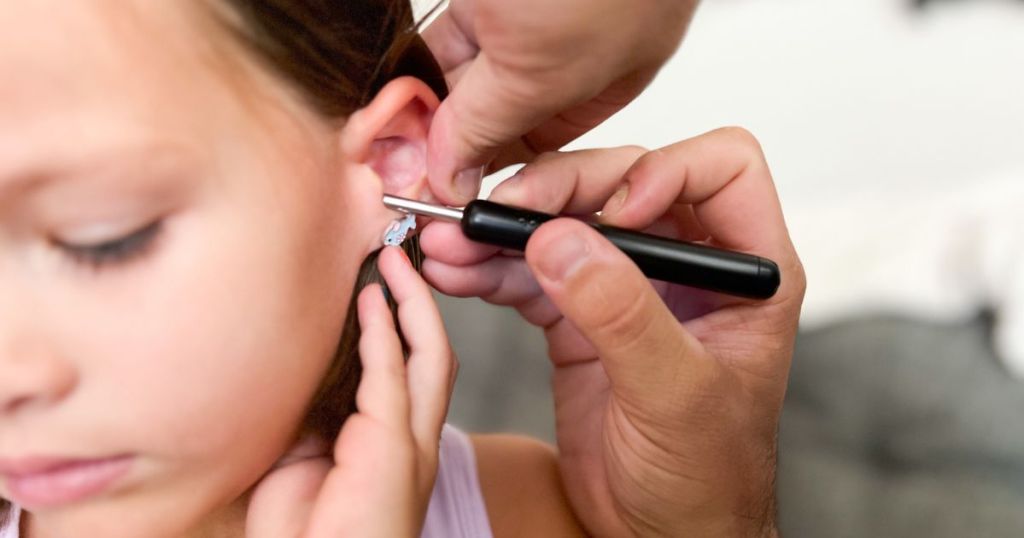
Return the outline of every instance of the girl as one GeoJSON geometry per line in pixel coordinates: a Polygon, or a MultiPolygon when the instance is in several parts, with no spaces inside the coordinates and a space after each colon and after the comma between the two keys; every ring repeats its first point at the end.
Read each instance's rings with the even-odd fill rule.
{"type": "MultiPolygon", "coordinates": [[[[0,481],[1,536],[289,536],[306,529],[315,535],[412,536],[423,519],[437,466],[438,442],[453,378],[453,358],[428,289],[413,268],[420,262],[415,243],[376,256],[382,233],[398,215],[380,204],[382,193],[424,197],[424,146],[429,118],[444,90],[443,76],[416,36],[408,0],[369,0],[341,3],[306,0],[149,2],[51,0],[0,6],[0,72],[10,74],[0,86],[0,481]],[[386,281],[404,336],[400,341],[378,281],[386,281]]],[[[485,536],[491,533],[486,512],[504,501],[480,491],[472,447],[462,433],[446,430],[440,456],[444,464],[425,527],[432,536],[485,536]]],[[[561,498],[551,453],[537,442],[490,440],[490,455],[529,484],[545,528],[522,527],[522,532],[572,532],[575,525],[561,498]]]]}
{"type": "MultiPolygon", "coordinates": [[[[0,5],[0,73],[16,74],[0,83],[0,489],[1,538],[68,536],[416,536],[521,536],[569,536],[582,534],[563,493],[555,454],[540,443],[511,437],[470,438],[442,425],[454,376],[454,361],[428,287],[414,270],[422,260],[415,241],[381,250],[381,234],[398,216],[380,203],[383,193],[431,200],[425,185],[425,134],[445,89],[442,75],[416,34],[405,0],[197,0],[181,2],[41,0],[0,5]]],[[[574,485],[576,512],[605,534],[627,534],[620,512],[660,530],[700,512],[719,529],[721,514],[747,516],[727,502],[708,512],[706,499],[744,500],[751,489],[758,503],[774,468],[755,442],[754,454],[719,449],[755,436],[771,449],[785,376],[769,376],[773,386],[756,394],[772,403],[767,414],[748,399],[709,417],[720,437],[692,436],[699,454],[725,455],[712,467],[683,449],[675,461],[600,470],[606,451],[641,446],[633,441],[595,442],[604,408],[579,398],[561,409],[572,417],[562,470],[574,485]],[[660,466],[674,470],[681,458],[713,477],[683,513],[648,469],[660,466]],[[605,484],[625,481],[631,504],[622,505],[605,484]],[[740,495],[722,494],[723,475],[740,495]]],[[[775,214],[772,233],[786,239],[773,190],[757,145],[720,132],[711,147],[756,161],[743,186],[775,214]]],[[[585,383],[607,402],[616,403],[591,348],[564,322],[560,350],[586,359],[585,383]]],[[[605,203],[622,184],[618,174],[574,189],[571,180],[551,183],[563,205],[605,203]]],[[[606,172],[641,158],[638,151],[575,156],[606,172]]],[[[793,334],[786,328],[781,346],[750,339],[784,375],[793,334]]],[[[756,314],[738,308],[705,323],[714,330],[736,324],[746,335],[756,314]]],[[[794,327],[802,288],[797,281],[783,316],[794,327]]],[[[474,288],[485,279],[453,278],[444,287],[474,288]]],[[[734,390],[743,375],[709,376],[734,390]]],[[[649,185],[681,189],[680,181],[652,181],[649,185]]],[[[557,314],[541,299],[533,314],[557,314]]],[[[651,154],[670,160],[685,148],[651,154]]],[[[434,261],[458,262],[440,251],[434,261]]],[[[537,166],[568,162],[549,157],[537,166]]],[[[686,150],[708,153],[699,143],[686,150]]]]}

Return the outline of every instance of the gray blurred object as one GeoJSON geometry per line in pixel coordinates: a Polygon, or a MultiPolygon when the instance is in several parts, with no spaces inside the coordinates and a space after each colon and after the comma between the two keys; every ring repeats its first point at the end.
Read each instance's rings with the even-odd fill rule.
{"type": "Polygon", "coordinates": [[[1024,383],[1007,375],[989,347],[990,321],[983,318],[964,325],[936,325],[901,319],[877,318],[845,323],[799,336],[780,435],[779,499],[783,537],[1003,537],[1024,535],[1024,383]]]}
{"type": "MultiPolygon", "coordinates": [[[[990,350],[988,319],[961,325],[937,325],[902,319],[873,318],[800,334],[780,434],[780,467],[778,485],[782,535],[789,537],[925,537],[940,538],[1024,536],[1024,383],[1008,376],[990,350]]],[[[476,300],[439,298],[461,367],[449,421],[473,432],[512,431],[553,441],[552,401],[549,389],[550,368],[541,331],[524,323],[513,310],[496,308],[476,300]]]]}
{"type": "Polygon", "coordinates": [[[551,367],[546,354],[547,349],[541,330],[526,324],[513,309],[494,307],[476,299],[458,299],[436,294],[451,341],[460,362],[459,373],[448,421],[472,432],[516,432],[554,442],[553,400],[550,388],[551,367]]]}

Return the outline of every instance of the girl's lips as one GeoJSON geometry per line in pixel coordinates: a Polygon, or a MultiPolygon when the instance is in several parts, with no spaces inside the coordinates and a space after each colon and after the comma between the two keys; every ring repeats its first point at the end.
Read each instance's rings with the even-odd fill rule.
{"type": "Polygon", "coordinates": [[[99,493],[129,471],[134,460],[133,456],[124,455],[115,457],[87,460],[68,460],[32,458],[13,462],[0,462],[0,471],[5,479],[8,492],[14,502],[27,508],[36,509],[51,507],[74,502],[99,493]]]}

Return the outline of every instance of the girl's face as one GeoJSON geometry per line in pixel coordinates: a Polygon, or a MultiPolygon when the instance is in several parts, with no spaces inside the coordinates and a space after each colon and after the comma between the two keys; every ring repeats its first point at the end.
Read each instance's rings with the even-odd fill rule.
{"type": "MultiPolygon", "coordinates": [[[[347,153],[346,147],[371,147],[373,135],[333,126],[300,103],[285,84],[255,64],[199,3],[40,0],[0,3],[0,276],[0,495],[32,511],[34,523],[61,535],[152,535],[155,528],[174,534],[193,527],[240,496],[286,451],[335,350],[358,268],[393,215],[381,207],[382,180],[373,167],[347,153]],[[42,470],[68,462],[76,469],[41,481],[42,470]]],[[[421,154],[400,149],[400,165],[408,167],[421,154]]]]}

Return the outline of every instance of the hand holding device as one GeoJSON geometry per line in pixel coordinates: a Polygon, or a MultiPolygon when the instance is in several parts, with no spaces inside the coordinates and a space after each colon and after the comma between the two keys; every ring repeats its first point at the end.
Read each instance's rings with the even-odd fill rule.
{"type": "Polygon", "coordinates": [[[527,321],[544,329],[552,362],[561,474],[574,511],[587,530],[593,535],[766,536],[774,534],[775,439],[805,284],[804,274],[789,237],[766,161],[755,138],[740,129],[722,129],[651,152],[636,147],[545,155],[525,168],[518,179],[498,187],[491,197],[494,201],[552,213],[587,214],[602,210],[601,222],[775,259],[781,270],[781,286],[770,300],[753,301],[647,279],[627,256],[591,227],[574,219],[558,219],[542,224],[531,237],[524,257],[466,239],[457,225],[432,221],[422,232],[425,277],[443,292],[459,296],[479,296],[490,302],[515,307],[527,321]]]}
{"type": "Polygon", "coordinates": [[[424,32],[424,38],[445,72],[452,90],[435,114],[429,134],[428,155],[429,177],[433,192],[446,204],[463,205],[475,197],[480,187],[481,169],[494,161],[497,167],[530,160],[540,151],[555,150],[598,125],[639,95],[677,48],[696,5],[696,0],[539,0],[454,0],[424,32]]]}

